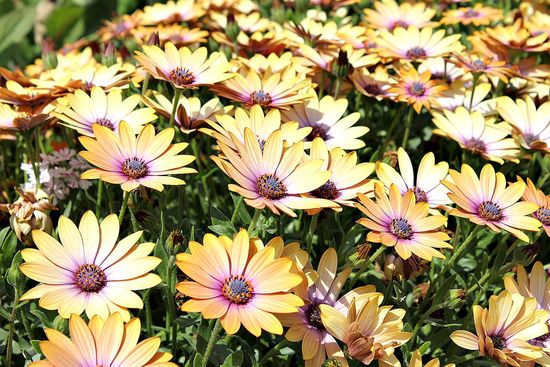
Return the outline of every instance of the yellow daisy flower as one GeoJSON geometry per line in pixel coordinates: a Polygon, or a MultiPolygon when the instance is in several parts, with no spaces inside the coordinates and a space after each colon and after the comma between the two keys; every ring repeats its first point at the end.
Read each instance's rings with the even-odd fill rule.
{"type": "Polygon", "coordinates": [[[250,107],[257,104],[263,107],[286,109],[291,105],[298,104],[311,97],[312,84],[310,79],[301,74],[298,74],[292,66],[279,72],[272,72],[269,70],[263,74],[259,74],[254,70],[243,68],[231,79],[220,85],[214,86],[210,89],[220,96],[225,97],[235,102],[242,103],[245,107],[250,107]]]}
{"type": "Polygon", "coordinates": [[[405,102],[412,106],[418,114],[424,106],[429,111],[433,105],[437,106],[437,97],[442,96],[442,92],[449,88],[440,81],[432,79],[431,74],[428,70],[420,74],[412,67],[407,70],[401,68],[398,73],[398,83],[388,89],[388,93],[393,95],[395,100],[405,102]]]}
{"type": "MultiPolygon", "coordinates": [[[[522,197],[524,200],[535,204],[539,207],[532,215],[541,222],[543,228],[548,236],[550,236],[550,195],[547,195],[539,189],[536,188],[531,179],[527,178],[527,187],[522,197]]],[[[518,175],[518,180],[521,181],[522,180],[518,175]]]]}
{"type": "Polygon", "coordinates": [[[450,190],[449,198],[460,207],[450,211],[451,215],[467,218],[475,224],[488,226],[492,230],[499,233],[501,228],[528,243],[530,239],[522,230],[538,231],[541,224],[537,219],[525,216],[534,212],[538,209],[538,205],[530,202],[518,202],[525,190],[525,182],[518,181],[507,186],[504,174],[495,171],[491,164],[486,164],[483,168],[479,177],[469,165],[463,163],[461,173],[450,169],[451,182],[445,180],[441,182],[450,190]]]}
{"type": "Polygon", "coordinates": [[[237,108],[233,117],[228,115],[216,115],[214,119],[206,121],[211,128],[201,128],[200,131],[213,137],[235,151],[238,147],[233,143],[233,139],[237,139],[241,144],[245,144],[245,130],[248,128],[256,137],[262,148],[269,136],[275,131],[280,130],[284,141],[291,145],[303,140],[311,131],[311,127],[305,127],[301,128],[297,122],[291,122],[281,123],[281,115],[279,110],[273,109],[264,114],[263,109],[258,105],[253,105],[249,112],[241,108],[237,108]]]}
{"type": "MultiPolygon", "coordinates": [[[[205,124],[207,120],[216,121],[216,115],[220,115],[228,113],[234,107],[230,106],[224,107],[218,98],[214,98],[201,105],[201,100],[196,97],[190,97],[180,96],[178,100],[178,104],[174,118],[175,125],[178,126],[183,133],[189,134],[205,124]]],[[[162,116],[169,120],[171,116],[173,108],[173,102],[161,94],[154,92],[154,99],[145,97],[144,102],[162,116]]]]}
{"type": "Polygon", "coordinates": [[[193,52],[187,47],[183,47],[178,50],[173,43],[167,42],[164,47],[164,52],[160,47],[144,45],[143,52],[136,51],[136,59],[154,78],[168,81],[176,88],[192,88],[200,86],[209,86],[223,81],[233,76],[228,72],[231,66],[227,61],[224,55],[218,52],[215,52],[208,56],[206,47],[201,47],[193,52]]]}
{"type": "Polygon", "coordinates": [[[136,244],[143,232],[136,232],[117,242],[119,231],[119,224],[117,216],[113,214],[109,215],[100,223],[90,210],[83,215],[78,228],[68,217],[60,216],[58,230],[60,243],[44,231],[35,230],[31,234],[37,249],[28,248],[21,251],[24,262],[19,269],[28,277],[41,283],[27,292],[20,299],[26,300],[39,298],[39,306],[51,310],[57,310],[62,317],[67,318],[73,313],[78,315],[85,311],[88,317],[98,315],[104,318],[118,311],[126,322],[131,318],[127,308],[143,308],[143,301],[134,291],[153,287],[162,281],[157,275],[150,273],[162,260],[148,255],[154,249],[155,243],[136,244]]]}
{"type": "Polygon", "coordinates": [[[49,121],[53,118],[48,112],[54,109],[54,105],[49,105],[42,111],[35,114],[29,112],[10,105],[6,104],[0,102],[0,140],[15,140],[18,132],[22,132],[27,131],[37,126],[49,121]]]}
{"type": "Polygon", "coordinates": [[[461,68],[464,72],[468,72],[474,74],[485,74],[489,76],[497,77],[505,83],[507,83],[509,78],[512,73],[512,68],[506,61],[485,57],[470,53],[464,53],[462,54],[454,54],[452,58],[449,59],[449,62],[454,64],[461,68]]]}
{"type": "Polygon", "coordinates": [[[542,104],[537,108],[532,98],[528,95],[523,99],[516,99],[515,103],[509,96],[502,96],[497,101],[497,109],[502,118],[513,127],[513,134],[524,148],[528,149],[541,150],[546,152],[550,152],[550,102],[548,101],[542,104]]]}
{"type": "Polygon", "coordinates": [[[385,66],[377,66],[373,73],[367,68],[362,68],[354,71],[350,76],[351,81],[359,92],[369,97],[376,98],[379,102],[385,98],[391,98],[391,94],[387,91],[391,88],[392,84],[396,83],[395,79],[389,75],[385,66]]]}
{"type": "Polygon", "coordinates": [[[41,352],[47,359],[29,364],[33,367],[97,366],[176,367],[175,363],[169,362],[172,357],[171,353],[158,352],[160,341],[160,337],[154,337],[144,340],[138,344],[141,327],[140,319],[135,318],[124,324],[122,316],[118,313],[113,313],[107,318],[103,318],[96,315],[92,317],[88,324],[78,315],[72,313],[69,323],[70,339],[57,330],[46,328],[45,333],[48,340],[39,342],[41,352]]]}
{"type": "Polygon", "coordinates": [[[421,2],[413,3],[406,3],[399,4],[393,0],[383,0],[374,2],[374,9],[364,9],[366,23],[370,27],[376,29],[385,29],[392,30],[397,27],[408,28],[412,26],[420,28],[436,25],[436,23],[431,20],[435,14],[435,9],[427,8],[425,3],[421,2]]]}
{"type": "Polygon", "coordinates": [[[142,185],[162,192],[164,185],[183,185],[186,181],[166,175],[175,174],[197,173],[195,169],[184,167],[196,159],[191,155],[177,155],[189,145],[185,143],[171,144],[175,132],[173,128],[166,129],[156,135],[152,125],[146,125],[140,133],[136,136],[128,123],[122,121],[119,126],[119,132],[118,136],[109,128],[96,124],[92,127],[95,139],[83,136],[78,139],[87,150],[80,152],[81,156],[96,167],[87,171],[82,174],[81,179],[100,179],[108,183],[119,184],[124,191],[131,191],[142,185]]]}
{"type": "Polygon", "coordinates": [[[331,96],[324,96],[320,100],[316,93],[312,93],[311,98],[302,104],[298,104],[287,110],[281,111],[283,117],[283,121],[297,121],[303,127],[311,127],[312,129],[308,136],[306,137],[306,141],[312,141],[318,137],[322,138],[329,147],[339,147],[345,150],[352,150],[359,149],[365,146],[365,143],[359,138],[368,132],[369,128],[365,126],[354,126],[360,118],[360,114],[356,111],[342,118],[348,108],[348,98],[343,98],[335,99],[331,96]]]}
{"type": "MultiPolygon", "coordinates": [[[[320,159],[324,161],[322,169],[330,171],[332,174],[329,180],[321,186],[310,193],[311,196],[324,199],[331,200],[341,205],[354,206],[354,202],[352,200],[356,198],[358,193],[368,193],[374,191],[374,180],[366,178],[374,171],[375,164],[370,162],[358,164],[357,152],[352,152],[346,153],[343,149],[336,147],[330,149],[324,141],[320,138],[315,138],[311,145],[310,154],[311,159],[320,159]]],[[[320,211],[320,209],[314,209],[312,212],[320,211]]],[[[340,206],[334,210],[341,210],[340,206]]]]}
{"type": "Polygon", "coordinates": [[[381,31],[379,39],[376,41],[378,45],[380,56],[390,58],[408,60],[416,60],[434,57],[446,56],[452,52],[460,52],[463,48],[462,44],[459,42],[461,35],[456,34],[445,37],[445,30],[439,30],[434,33],[432,28],[426,28],[420,29],[413,27],[406,29],[399,27],[391,32],[384,30],[381,31]]]}
{"type": "MultiPolygon", "coordinates": [[[[525,269],[522,265],[518,265],[517,270],[517,279],[515,280],[510,276],[505,276],[504,281],[505,289],[512,294],[518,294],[526,298],[532,297],[536,299],[538,309],[550,311],[550,280],[546,271],[542,263],[538,260],[533,266],[530,274],[528,275],[525,269]]],[[[536,338],[529,340],[529,344],[543,348],[543,353],[542,357],[532,362],[525,364],[530,367],[534,366],[535,361],[544,367],[550,363],[550,334],[547,333],[536,338]]],[[[546,323],[550,322],[550,318],[546,323]]]]}
{"type": "Polygon", "coordinates": [[[155,25],[161,23],[180,23],[198,19],[205,14],[205,11],[200,4],[192,0],[180,0],[176,2],[171,0],[166,3],[155,3],[152,5],[144,7],[143,12],[142,24],[155,25]]]}
{"type": "Polygon", "coordinates": [[[474,153],[480,154],[484,158],[502,164],[507,160],[518,162],[517,157],[520,151],[514,139],[508,138],[509,134],[509,129],[502,124],[494,124],[494,118],[486,119],[480,112],[476,111],[470,112],[464,107],[458,107],[454,113],[445,109],[444,114],[433,112],[433,121],[437,128],[433,132],[434,134],[450,138],[460,144],[461,148],[468,150],[474,153]]]}
{"type": "Polygon", "coordinates": [[[518,50],[530,52],[544,52],[550,50],[549,34],[543,32],[535,36],[534,36],[522,25],[522,19],[517,19],[513,25],[505,26],[504,25],[491,28],[489,27],[484,29],[482,36],[489,44],[494,44],[508,48],[518,50]]]}
{"type": "Polygon", "coordinates": [[[122,40],[130,35],[132,31],[138,27],[141,24],[143,13],[139,10],[129,15],[125,14],[114,19],[112,21],[106,20],[103,22],[104,24],[97,32],[100,38],[103,43],[107,43],[113,40],[122,40]]]}
{"type": "Polygon", "coordinates": [[[417,203],[424,202],[429,204],[431,208],[438,208],[452,203],[447,194],[449,191],[440,181],[448,177],[449,166],[447,162],[440,162],[436,164],[434,155],[432,152],[425,154],[420,162],[415,178],[415,172],[409,156],[403,148],[399,148],[397,154],[400,174],[388,164],[383,162],[376,163],[376,173],[381,182],[388,188],[393,184],[397,186],[402,195],[408,192],[413,192],[417,203]]]}
{"type": "Polygon", "coordinates": [[[92,127],[95,124],[107,127],[117,133],[120,122],[124,121],[128,123],[132,129],[134,133],[138,133],[142,129],[143,125],[156,119],[155,111],[150,108],[136,108],[140,100],[140,94],[135,94],[123,100],[121,90],[115,89],[106,94],[104,90],[98,87],[93,87],[89,96],[85,91],[78,90],[74,93],[66,96],[67,104],[59,103],[56,109],[52,114],[61,120],[65,126],[76,130],[79,134],[94,137],[92,127]]]}
{"type": "Polygon", "coordinates": [[[450,337],[454,343],[467,350],[478,350],[481,355],[492,358],[502,365],[518,366],[523,362],[533,361],[542,357],[542,348],[528,343],[528,341],[548,333],[548,327],[545,323],[548,319],[548,310],[537,310],[537,302],[535,298],[525,298],[518,294],[512,294],[507,291],[503,291],[498,295],[490,296],[488,309],[477,305],[473,305],[473,311],[476,334],[462,330],[453,332],[450,337]]]}
{"type": "Polygon", "coordinates": [[[463,7],[446,11],[443,15],[441,22],[443,24],[455,24],[459,23],[465,25],[472,24],[476,26],[488,25],[492,22],[500,21],[503,17],[503,10],[496,8],[483,6],[483,3],[478,3],[471,7],[463,7]]]}
{"type": "Polygon", "coordinates": [[[402,196],[397,185],[392,184],[389,189],[389,198],[386,193],[383,184],[375,183],[375,202],[363,194],[358,194],[360,203],[355,206],[365,214],[368,218],[361,218],[357,222],[371,230],[367,236],[367,241],[394,247],[398,255],[404,259],[408,259],[413,254],[423,259],[431,261],[433,257],[444,258],[446,257],[436,249],[453,247],[446,242],[451,238],[439,229],[447,223],[447,217],[440,215],[428,216],[429,206],[427,202],[416,202],[414,192],[408,191],[402,196]]]}
{"type": "Polygon", "coordinates": [[[260,336],[262,329],[275,334],[282,334],[283,330],[280,322],[272,313],[295,313],[304,302],[297,296],[288,291],[302,282],[302,277],[291,272],[293,262],[287,258],[275,258],[275,248],[268,246],[256,252],[251,252],[249,236],[245,230],[241,230],[233,240],[225,236],[217,237],[211,234],[206,234],[203,239],[203,245],[193,241],[189,242],[190,253],[181,253],[177,255],[177,267],[192,280],[179,282],[176,287],[179,291],[190,298],[180,307],[183,312],[201,312],[205,319],[220,319],[222,326],[228,334],[235,334],[240,328],[241,324],[253,335],[260,336]]]}
{"type": "Polygon", "coordinates": [[[406,310],[400,309],[392,309],[392,306],[380,306],[384,297],[381,293],[369,298],[360,306],[354,299],[348,309],[347,316],[337,309],[328,305],[320,305],[321,322],[329,333],[346,344],[348,356],[368,366],[375,358],[381,366],[401,366],[394,353],[396,348],[404,344],[411,338],[412,334],[408,332],[403,332],[403,319],[406,310]]]}
{"type": "Polygon", "coordinates": [[[290,327],[284,337],[293,342],[301,342],[302,354],[306,367],[320,367],[327,358],[335,359],[347,366],[346,359],[336,340],[325,328],[321,319],[320,306],[325,305],[333,307],[346,316],[352,300],[361,306],[368,298],[376,295],[374,286],[370,285],[357,288],[339,297],[341,291],[351,272],[351,267],[337,273],[338,261],[336,249],[330,248],[323,253],[319,262],[316,280],[309,286],[304,281],[298,286],[299,290],[298,294],[308,301],[306,305],[302,306],[298,313],[279,315],[283,325],[290,327]]]}
{"type": "MultiPolygon", "coordinates": [[[[411,359],[409,363],[409,367],[440,367],[440,364],[439,359],[436,358],[431,360],[426,364],[423,364],[422,360],[422,356],[418,350],[417,350],[412,353],[411,359]]],[[[455,363],[451,363],[444,366],[445,367],[455,367],[455,363]]]]}
{"type": "Polygon", "coordinates": [[[258,209],[262,209],[267,206],[273,213],[278,214],[282,212],[292,217],[297,216],[292,209],[315,209],[325,207],[334,207],[335,205],[331,200],[307,197],[306,194],[318,188],[329,180],[331,173],[322,169],[323,160],[310,160],[302,163],[305,154],[302,141],[285,148],[281,130],[273,132],[262,146],[251,129],[245,128],[244,145],[237,138],[233,138],[233,145],[238,149],[234,150],[218,140],[218,144],[224,156],[213,157],[216,164],[230,177],[238,183],[228,185],[230,190],[238,193],[244,197],[247,204],[258,209]]]}

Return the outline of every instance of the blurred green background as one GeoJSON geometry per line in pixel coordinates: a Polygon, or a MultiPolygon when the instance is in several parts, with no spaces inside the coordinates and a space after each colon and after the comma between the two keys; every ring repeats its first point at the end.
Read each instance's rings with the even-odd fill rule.
{"type": "Polygon", "coordinates": [[[98,29],[104,19],[110,19],[118,14],[126,14],[155,1],[149,0],[60,0],[56,1],[48,0],[0,0],[0,66],[12,69],[25,66],[41,55],[40,41],[45,37],[53,39],[56,48],[85,36],[98,29]]]}

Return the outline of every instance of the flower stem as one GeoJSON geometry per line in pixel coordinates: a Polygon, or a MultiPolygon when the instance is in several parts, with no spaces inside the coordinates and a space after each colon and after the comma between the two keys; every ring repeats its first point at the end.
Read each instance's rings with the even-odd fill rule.
{"type": "Polygon", "coordinates": [[[173,126],[175,118],[175,115],[177,112],[178,105],[179,101],[182,91],[180,88],[175,88],[175,92],[174,96],[172,112],[170,118],[169,125],[172,126],[173,126]]]}
{"type": "Polygon", "coordinates": [[[477,84],[479,79],[479,75],[478,73],[474,73],[473,75],[473,79],[472,92],[470,98],[468,109],[471,113],[474,97],[474,96],[477,84]]]}
{"type": "Polygon", "coordinates": [[[203,359],[203,367],[207,367],[208,361],[211,355],[215,344],[218,338],[218,335],[221,329],[221,324],[220,319],[217,319],[215,324],[212,330],[203,359]]]}
{"type": "Polygon", "coordinates": [[[257,365],[259,367],[260,367],[264,365],[273,357],[279,352],[279,350],[283,348],[289,344],[289,342],[285,339],[284,339],[276,345],[267,353],[261,358],[257,365]]]}
{"type": "Polygon", "coordinates": [[[319,215],[318,213],[314,215],[313,215],[310,223],[308,233],[306,238],[307,250],[310,255],[312,251],[313,237],[314,232],[317,225],[319,215]]]}
{"type": "Polygon", "coordinates": [[[410,106],[409,109],[407,117],[405,123],[405,128],[402,142],[401,147],[406,150],[406,147],[408,140],[412,123],[413,116],[414,114],[414,109],[410,106]]]}
{"type": "Polygon", "coordinates": [[[98,182],[98,186],[96,202],[96,206],[95,213],[96,217],[99,217],[100,212],[101,208],[102,196],[103,196],[104,184],[102,180],[99,180],[98,182]]]}
{"type": "Polygon", "coordinates": [[[123,201],[122,202],[119,214],[119,224],[122,224],[124,217],[125,212],[128,205],[129,198],[130,194],[130,192],[124,191],[123,201]]]}
{"type": "Polygon", "coordinates": [[[11,367],[12,357],[12,348],[13,340],[15,329],[15,325],[14,325],[17,313],[17,307],[19,302],[20,296],[20,291],[18,286],[15,286],[15,298],[12,310],[10,315],[8,336],[6,343],[6,367],[11,367]]]}
{"type": "Polygon", "coordinates": [[[335,82],[334,93],[334,98],[337,98],[340,88],[341,82],[340,78],[337,78],[335,82]]]}
{"type": "Polygon", "coordinates": [[[252,219],[247,231],[250,235],[252,231],[254,231],[259,218],[262,211],[263,210],[259,209],[256,208],[252,219]]]}
{"type": "Polygon", "coordinates": [[[354,288],[353,287],[359,278],[362,273],[366,270],[369,265],[373,262],[381,255],[385,248],[385,246],[381,245],[378,249],[368,260],[364,261],[360,268],[351,281],[350,288],[354,288]]]}

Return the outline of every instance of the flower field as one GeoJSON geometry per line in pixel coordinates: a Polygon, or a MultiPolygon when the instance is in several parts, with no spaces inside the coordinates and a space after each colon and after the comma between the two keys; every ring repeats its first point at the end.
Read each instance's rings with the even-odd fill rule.
{"type": "Polygon", "coordinates": [[[0,1],[0,367],[230,367],[301,366],[458,367],[479,366],[550,367],[550,5],[549,1],[244,0],[114,1],[92,0],[42,1],[0,1]]]}

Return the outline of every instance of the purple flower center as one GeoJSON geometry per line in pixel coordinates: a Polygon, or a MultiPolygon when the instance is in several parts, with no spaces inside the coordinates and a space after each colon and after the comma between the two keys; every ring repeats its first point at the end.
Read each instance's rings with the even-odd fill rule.
{"type": "Polygon", "coordinates": [[[114,130],[114,126],[112,122],[108,119],[104,118],[98,118],[94,123],[98,124],[101,126],[103,126],[109,128],[110,130],[114,130]]]}
{"type": "Polygon", "coordinates": [[[107,283],[106,276],[104,272],[101,268],[94,264],[85,264],[80,266],[77,270],[74,275],[74,281],[77,287],[83,291],[89,293],[97,293],[105,287],[107,283]]]}
{"type": "Polygon", "coordinates": [[[498,205],[490,201],[484,201],[479,205],[478,210],[478,214],[482,219],[493,222],[495,221],[499,221],[503,219],[503,213],[498,205]]]}
{"type": "Polygon", "coordinates": [[[416,81],[411,84],[409,88],[409,93],[411,94],[419,97],[424,95],[426,91],[425,85],[423,83],[416,81]]]}
{"type": "Polygon", "coordinates": [[[416,202],[419,203],[419,202],[423,202],[427,203],[428,201],[427,195],[425,191],[420,188],[415,186],[410,190],[414,193],[416,202]]]}
{"type": "Polygon", "coordinates": [[[550,209],[546,208],[539,208],[534,214],[534,215],[543,225],[548,226],[550,225],[550,209]]]}
{"type": "Polygon", "coordinates": [[[183,86],[185,85],[192,84],[195,80],[195,78],[193,74],[189,69],[180,67],[178,67],[169,72],[169,79],[175,84],[179,86],[183,86]]]}
{"type": "Polygon", "coordinates": [[[250,283],[241,275],[233,275],[226,279],[223,285],[222,289],[222,293],[224,297],[232,303],[237,304],[246,304],[252,298],[253,294],[253,289],[250,283]]]}
{"type": "Polygon", "coordinates": [[[318,188],[313,191],[312,190],[312,195],[316,197],[330,200],[334,200],[340,196],[340,192],[336,186],[333,181],[330,180],[318,188]]]}
{"type": "Polygon", "coordinates": [[[479,59],[475,59],[471,64],[472,69],[477,71],[481,71],[486,69],[487,66],[486,66],[485,62],[479,59]]]}
{"type": "Polygon", "coordinates": [[[485,153],[486,149],[486,145],[485,144],[482,140],[473,138],[468,140],[464,143],[464,144],[466,148],[474,152],[481,153],[485,153]]]}
{"type": "Polygon", "coordinates": [[[267,93],[262,90],[258,91],[255,91],[251,94],[250,98],[250,102],[253,104],[257,104],[261,106],[267,106],[271,104],[272,100],[271,96],[267,93]]]}
{"type": "Polygon", "coordinates": [[[471,8],[470,8],[465,12],[464,13],[464,17],[467,18],[472,18],[477,17],[481,14],[479,12],[471,8]]]}
{"type": "Polygon", "coordinates": [[[425,57],[427,54],[425,49],[421,47],[415,46],[407,51],[406,55],[410,58],[418,58],[425,57]]]}
{"type": "Polygon", "coordinates": [[[393,219],[390,223],[390,228],[391,233],[395,235],[398,239],[403,239],[407,240],[412,238],[413,234],[413,231],[411,226],[406,219],[402,218],[398,218],[400,219],[393,219]]]}
{"type": "Polygon", "coordinates": [[[325,330],[325,328],[322,322],[320,309],[319,308],[319,304],[317,303],[312,303],[310,304],[305,306],[305,315],[309,325],[319,330],[325,330]]]}
{"type": "Polygon", "coordinates": [[[285,197],[287,190],[285,186],[275,175],[271,174],[263,174],[258,178],[256,186],[258,193],[265,198],[272,200],[277,200],[285,197]]]}
{"type": "Polygon", "coordinates": [[[147,176],[149,172],[147,165],[144,160],[136,157],[132,157],[134,158],[129,158],[124,161],[122,167],[122,171],[128,178],[133,179],[138,179],[147,176]]]}
{"type": "Polygon", "coordinates": [[[319,137],[326,141],[329,137],[327,129],[324,125],[315,125],[310,127],[312,127],[311,131],[308,135],[306,139],[309,141],[313,141],[315,138],[319,137]]]}
{"type": "Polygon", "coordinates": [[[502,350],[506,348],[506,340],[503,338],[499,336],[490,336],[490,338],[492,342],[495,349],[502,350]]]}

